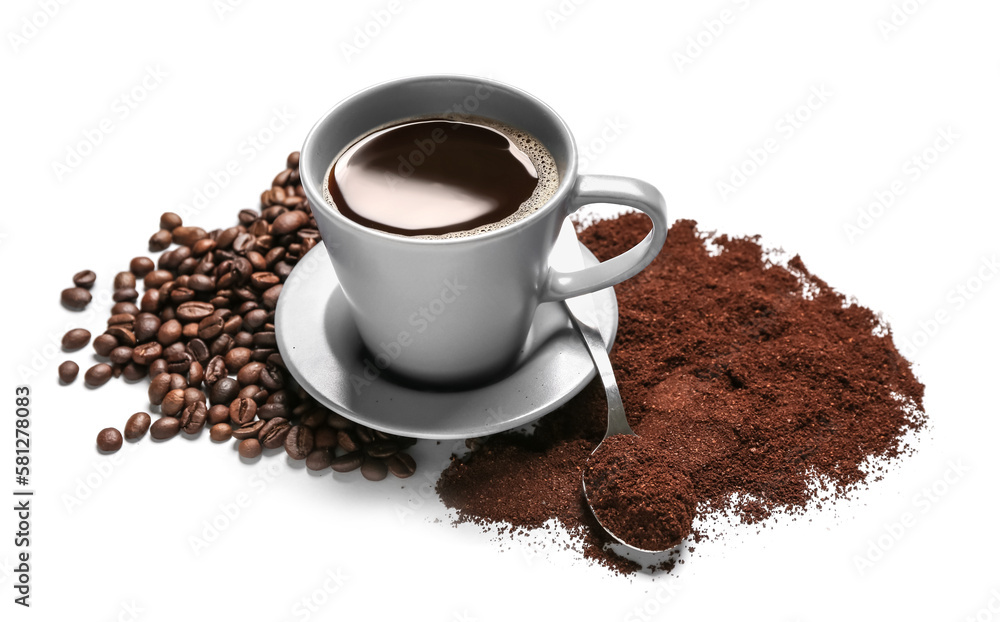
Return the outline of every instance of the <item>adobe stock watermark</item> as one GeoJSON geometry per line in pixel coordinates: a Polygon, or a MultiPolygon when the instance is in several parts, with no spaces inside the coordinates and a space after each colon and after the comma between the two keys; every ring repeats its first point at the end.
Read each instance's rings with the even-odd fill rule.
{"type": "Polygon", "coordinates": [[[213,514],[208,518],[203,520],[195,532],[189,535],[187,539],[188,544],[195,557],[199,557],[216,542],[238,522],[252,505],[255,498],[264,493],[277,478],[285,472],[277,464],[271,463],[260,467],[248,479],[247,490],[237,493],[232,499],[218,504],[213,514]]]}
{"type": "Polygon", "coordinates": [[[665,585],[660,585],[655,591],[640,604],[633,608],[624,618],[624,622],[649,622],[660,619],[661,614],[666,606],[675,599],[683,586],[681,579],[675,576],[669,576],[665,581],[665,585]]]}
{"type": "Polygon", "coordinates": [[[141,618],[140,614],[146,610],[139,607],[135,600],[130,600],[128,601],[121,601],[117,610],[117,615],[113,618],[118,622],[135,622],[141,618]]]}
{"type": "Polygon", "coordinates": [[[612,117],[605,117],[603,127],[589,140],[578,145],[578,170],[580,174],[585,173],[608,149],[612,144],[618,140],[629,127],[617,116],[612,117]]]}
{"type": "Polygon", "coordinates": [[[372,45],[375,40],[379,38],[404,10],[404,4],[410,4],[413,0],[389,0],[384,6],[370,12],[368,18],[362,23],[355,25],[353,33],[343,40],[340,45],[341,52],[345,60],[349,62],[359,56],[372,45]]]}
{"type": "Polygon", "coordinates": [[[946,292],[943,303],[928,317],[918,322],[918,328],[910,335],[897,337],[896,344],[901,354],[908,359],[914,360],[920,351],[954,319],[955,315],[967,307],[978,295],[1000,272],[1000,262],[995,254],[981,257],[979,263],[972,273],[965,280],[946,292]]]}
{"type": "Polygon", "coordinates": [[[795,137],[816,114],[828,104],[834,94],[827,85],[813,86],[803,101],[783,114],[774,122],[772,133],[757,145],[745,149],[745,157],[737,164],[731,166],[728,176],[719,179],[716,185],[721,198],[726,202],[762,170],[781,149],[795,137]]]}
{"type": "Polygon", "coordinates": [[[991,622],[995,620],[1000,620],[1000,589],[995,588],[990,591],[988,600],[983,605],[983,606],[974,613],[963,618],[963,622],[991,622]]]}
{"type": "Polygon", "coordinates": [[[212,5],[213,11],[220,22],[225,20],[230,15],[245,4],[247,0],[213,0],[212,5]]]}
{"type": "Polygon", "coordinates": [[[120,451],[91,461],[91,467],[86,474],[75,479],[71,491],[63,492],[60,499],[68,516],[72,516],[82,508],[107,482],[136,450],[136,443],[126,442],[120,451]]]}
{"type": "Polygon", "coordinates": [[[290,127],[298,117],[285,106],[271,109],[269,118],[257,129],[248,133],[240,140],[233,155],[222,165],[209,171],[207,175],[196,186],[188,198],[177,204],[174,211],[186,219],[195,217],[211,207],[213,203],[244,171],[244,167],[252,162],[272,144],[284,132],[290,127]]]}
{"type": "Polygon", "coordinates": [[[856,217],[851,221],[844,223],[843,228],[845,234],[852,245],[878,222],[885,214],[913,185],[926,176],[933,166],[941,160],[942,155],[950,150],[961,136],[950,126],[938,128],[934,138],[925,146],[904,161],[899,175],[872,193],[873,199],[866,205],[858,208],[856,217]]]}
{"type": "Polygon", "coordinates": [[[577,14],[578,9],[587,3],[589,0],[561,0],[544,11],[544,16],[549,26],[550,30],[554,32],[562,25],[566,23],[577,14]]]}
{"type": "Polygon", "coordinates": [[[970,471],[969,466],[961,458],[951,460],[942,475],[911,496],[909,507],[899,515],[897,520],[883,524],[881,532],[876,536],[868,540],[863,554],[854,554],[852,561],[859,575],[864,576],[914,529],[921,517],[926,515],[938,505],[970,471]]]}
{"type": "Polygon", "coordinates": [[[80,130],[80,137],[66,145],[64,155],[51,161],[50,167],[58,182],[63,182],[66,177],[80,168],[83,163],[94,154],[100,145],[105,144],[109,136],[117,130],[163,83],[169,75],[159,64],[146,65],[144,74],[138,81],[118,94],[110,103],[108,113],[95,123],[80,130]]]}
{"type": "Polygon", "coordinates": [[[16,26],[8,32],[8,40],[15,55],[20,55],[22,49],[43,32],[61,12],[64,7],[69,4],[70,0],[36,0],[36,8],[27,15],[23,15],[16,26]]]}
{"type": "Polygon", "coordinates": [[[315,587],[299,598],[291,607],[291,613],[298,622],[306,622],[328,605],[331,599],[342,590],[345,585],[350,581],[351,577],[346,574],[342,568],[327,569],[322,578],[315,587]]]}
{"type": "Polygon", "coordinates": [[[740,15],[746,12],[751,7],[751,0],[730,0],[729,4],[734,5],[736,9],[726,6],[710,17],[702,20],[701,29],[686,38],[685,45],[672,53],[672,59],[678,72],[683,72],[692,65],[698,59],[702,57],[706,50],[722,37],[729,28],[738,21],[740,15]]]}
{"type": "Polygon", "coordinates": [[[439,294],[420,306],[406,318],[409,329],[403,329],[387,342],[380,342],[377,352],[365,354],[363,374],[351,373],[350,382],[356,395],[360,395],[363,390],[375,382],[379,377],[413,342],[414,337],[423,333],[446,312],[448,308],[459,300],[469,286],[452,277],[444,280],[439,294]]]}
{"type": "Polygon", "coordinates": [[[892,5],[888,15],[876,21],[876,25],[883,41],[888,41],[910,22],[911,19],[927,4],[928,0],[904,0],[901,2],[894,2],[892,5]]]}

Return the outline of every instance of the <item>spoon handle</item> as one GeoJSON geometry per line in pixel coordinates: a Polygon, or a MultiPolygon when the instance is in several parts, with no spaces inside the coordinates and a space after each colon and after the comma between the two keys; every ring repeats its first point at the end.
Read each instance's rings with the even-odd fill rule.
{"type": "Polygon", "coordinates": [[[603,384],[605,388],[608,406],[608,424],[605,438],[618,434],[635,435],[629,425],[605,342],[594,320],[595,315],[590,293],[563,301],[568,314],[583,338],[603,384]]]}

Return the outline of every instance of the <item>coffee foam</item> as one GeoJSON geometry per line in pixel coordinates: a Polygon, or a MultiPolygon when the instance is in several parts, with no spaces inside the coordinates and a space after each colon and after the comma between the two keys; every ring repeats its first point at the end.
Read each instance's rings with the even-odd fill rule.
{"type": "MultiPolygon", "coordinates": [[[[535,212],[547,203],[556,192],[560,184],[560,175],[554,159],[549,151],[537,138],[525,131],[493,119],[474,115],[451,113],[414,117],[392,122],[376,128],[351,142],[340,151],[326,170],[323,180],[323,194],[325,201],[335,209],[338,209],[329,192],[329,178],[332,169],[343,154],[355,144],[370,135],[388,128],[418,121],[433,121],[438,120],[471,123],[491,128],[503,134],[522,152],[528,157],[535,169],[538,180],[535,190],[520,206],[517,211],[501,220],[469,230],[436,235],[407,236],[401,235],[397,237],[424,239],[447,239],[468,237],[500,229],[525,218],[535,212]]],[[[394,233],[384,232],[388,235],[398,235],[394,233]]]]}

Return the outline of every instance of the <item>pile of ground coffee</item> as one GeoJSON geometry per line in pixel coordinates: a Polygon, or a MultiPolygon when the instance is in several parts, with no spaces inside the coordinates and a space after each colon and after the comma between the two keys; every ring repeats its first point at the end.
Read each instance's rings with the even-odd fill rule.
{"type": "MultiPolygon", "coordinates": [[[[801,512],[810,504],[827,503],[831,498],[817,494],[817,481],[830,485],[834,497],[850,493],[891,460],[910,450],[903,437],[924,427],[923,387],[893,343],[890,331],[872,311],[848,300],[808,271],[798,255],[785,264],[771,260],[757,239],[702,234],[692,221],[677,221],[671,228],[663,252],[645,271],[616,287],[621,320],[612,358],[631,425],[638,434],[657,443],[664,462],[676,465],[689,477],[700,517],[730,511],[749,523],[759,523],[776,511],[801,512]]],[[[540,420],[532,433],[506,433],[479,440],[468,457],[453,460],[436,486],[444,503],[457,511],[457,520],[501,527],[512,532],[539,529],[553,517],[579,539],[585,555],[620,571],[634,571],[636,566],[604,550],[606,541],[582,499],[581,472],[605,430],[606,404],[598,386],[592,385],[566,406],[540,420]]],[[[641,239],[650,228],[647,217],[630,213],[612,221],[598,222],[580,232],[581,240],[602,260],[620,253],[641,239]]]]}
{"type": "Polygon", "coordinates": [[[590,456],[584,471],[587,498],[595,516],[606,530],[631,546],[648,551],[662,551],[680,544],[683,539],[691,534],[696,502],[691,481],[682,468],[666,460],[657,438],[622,435],[615,435],[603,441],[597,450],[590,456]]]}

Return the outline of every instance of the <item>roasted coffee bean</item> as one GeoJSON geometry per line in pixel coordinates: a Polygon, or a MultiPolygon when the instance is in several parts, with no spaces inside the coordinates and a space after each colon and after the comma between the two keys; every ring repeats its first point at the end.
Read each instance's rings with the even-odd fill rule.
{"type": "Polygon", "coordinates": [[[339,430],[337,436],[337,443],[345,452],[353,452],[359,450],[359,446],[354,436],[353,432],[346,430],[339,430]]]}
{"type": "Polygon", "coordinates": [[[266,308],[273,310],[276,306],[279,297],[282,290],[283,285],[279,284],[265,290],[261,297],[261,300],[266,308]]]}
{"type": "Polygon", "coordinates": [[[163,357],[169,361],[181,358],[187,353],[187,348],[185,343],[181,342],[177,342],[165,347],[163,353],[163,357]]]}
{"type": "Polygon", "coordinates": [[[199,227],[187,226],[179,226],[171,231],[175,243],[188,247],[192,246],[196,242],[207,237],[208,233],[203,229],[199,227]]]}
{"type": "Polygon", "coordinates": [[[139,314],[140,310],[138,306],[132,302],[125,301],[114,304],[111,309],[111,314],[121,314],[126,313],[135,316],[139,314]]]}
{"type": "Polygon", "coordinates": [[[137,340],[133,331],[126,327],[126,325],[116,325],[108,328],[106,334],[110,335],[115,338],[117,343],[124,346],[133,347],[137,344],[137,340]]]}
{"type": "Polygon", "coordinates": [[[119,365],[123,365],[132,360],[133,353],[133,349],[127,346],[119,346],[112,350],[109,356],[112,363],[119,365]]]}
{"type": "Polygon", "coordinates": [[[137,345],[132,351],[132,359],[136,364],[143,365],[148,365],[162,356],[163,349],[160,343],[154,341],[137,345]]]}
{"type": "Polygon", "coordinates": [[[213,425],[229,421],[229,408],[228,404],[217,404],[212,406],[208,410],[208,424],[213,425]]]}
{"type": "Polygon", "coordinates": [[[327,424],[340,431],[349,430],[353,430],[355,426],[354,422],[344,417],[338,413],[330,412],[327,416],[327,424]]]}
{"type": "Polygon", "coordinates": [[[161,303],[161,295],[159,289],[147,289],[144,293],[139,303],[139,307],[143,312],[155,313],[159,310],[161,303]]]}
{"type": "Polygon", "coordinates": [[[366,445],[364,449],[367,455],[376,458],[387,458],[397,453],[398,451],[398,447],[390,441],[378,441],[366,445]]]}
{"type": "Polygon", "coordinates": [[[117,290],[129,288],[135,288],[136,284],[136,276],[130,272],[127,271],[123,271],[116,274],[113,281],[113,289],[117,290]]]}
{"type": "Polygon", "coordinates": [[[215,281],[212,277],[202,274],[193,274],[188,283],[188,287],[195,292],[210,292],[215,291],[215,281]]]}
{"type": "Polygon", "coordinates": [[[277,417],[288,418],[289,413],[287,408],[284,404],[266,403],[263,405],[259,406],[256,413],[257,417],[263,420],[268,420],[277,417]]]}
{"type": "Polygon", "coordinates": [[[61,295],[61,301],[64,306],[73,310],[80,310],[85,308],[92,299],[92,295],[88,290],[81,287],[73,287],[62,290],[61,295]]]}
{"type": "Polygon", "coordinates": [[[304,460],[314,448],[314,440],[313,431],[308,427],[300,425],[293,425],[289,430],[284,442],[284,447],[288,455],[295,460],[304,460]]]}
{"type": "Polygon", "coordinates": [[[209,360],[205,366],[204,373],[204,379],[206,384],[210,387],[214,385],[219,379],[228,375],[228,371],[223,356],[216,355],[209,360]]]}
{"type": "Polygon", "coordinates": [[[76,328],[69,331],[62,337],[62,348],[67,351],[73,351],[78,350],[88,344],[92,335],[88,330],[81,328],[76,328]]]}
{"type": "Polygon", "coordinates": [[[157,340],[164,346],[170,346],[179,340],[182,335],[182,325],[177,319],[172,319],[162,323],[157,332],[157,340]]]}
{"type": "Polygon", "coordinates": [[[61,381],[66,384],[72,383],[77,377],[79,370],[78,364],[72,361],[65,361],[58,366],[58,374],[61,381]]]}
{"type": "MultiPolygon", "coordinates": [[[[252,268],[255,272],[262,272],[266,271],[266,261],[263,255],[256,251],[251,251],[246,254],[247,261],[250,261],[252,268]]],[[[251,275],[252,278],[255,275],[251,275]]]]}
{"type": "Polygon", "coordinates": [[[178,319],[182,322],[197,322],[213,313],[215,309],[210,303],[195,301],[191,301],[179,305],[176,311],[178,319]]]}
{"type": "Polygon", "coordinates": [[[162,270],[158,269],[150,272],[143,279],[145,290],[157,289],[174,280],[174,274],[168,270],[162,270]]]}
{"type": "Polygon", "coordinates": [[[309,223],[309,215],[302,211],[295,210],[285,212],[276,218],[272,224],[271,231],[272,235],[279,236],[285,235],[291,233],[304,226],[309,223]]]}
{"type": "Polygon", "coordinates": [[[185,389],[188,387],[185,376],[175,373],[170,373],[168,377],[169,377],[170,381],[170,390],[179,389],[185,389]]]}
{"type": "Polygon", "coordinates": [[[277,347],[275,331],[261,331],[253,334],[253,342],[255,347],[261,349],[270,348],[272,349],[277,347]]]}
{"type": "Polygon", "coordinates": [[[333,457],[332,452],[328,449],[315,449],[305,458],[307,468],[314,471],[324,470],[325,469],[330,468],[333,457]]]}
{"type": "Polygon", "coordinates": [[[407,453],[403,452],[399,452],[385,460],[387,466],[389,471],[398,478],[406,478],[411,476],[415,473],[416,467],[414,459],[407,453]]]}
{"type": "Polygon", "coordinates": [[[129,270],[138,278],[143,278],[150,272],[155,269],[155,264],[150,258],[142,256],[137,256],[130,261],[129,270]]]}
{"type": "Polygon", "coordinates": [[[126,364],[123,368],[122,374],[129,382],[136,382],[146,377],[147,373],[147,369],[145,366],[137,364],[133,361],[126,364]]]}
{"type": "Polygon", "coordinates": [[[222,332],[231,335],[236,334],[242,328],[243,320],[241,316],[237,315],[233,315],[225,320],[223,325],[222,332]]]}
{"type": "Polygon", "coordinates": [[[225,323],[224,317],[214,314],[201,320],[198,325],[198,337],[203,340],[209,340],[214,338],[221,334],[225,323]]]}
{"type": "Polygon", "coordinates": [[[123,440],[120,432],[114,428],[105,428],[99,432],[96,442],[99,450],[106,453],[111,453],[117,451],[121,448],[123,440]]]}
{"type": "Polygon", "coordinates": [[[246,314],[244,317],[244,321],[247,326],[252,329],[256,329],[263,325],[267,320],[269,314],[267,310],[263,309],[254,309],[246,314]]]}
{"type": "Polygon", "coordinates": [[[225,376],[216,381],[210,390],[210,400],[213,405],[218,404],[224,404],[228,406],[236,399],[240,389],[239,384],[235,379],[225,376]]]}
{"type": "Polygon", "coordinates": [[[266,403],[266,400],[269,395],[267,391],[262,389],[257,385],[247,385],[240,390],[238,397],[243,398],[248,398],[253,400],[260,406],[266,403]]]}
{"type": "Polygon", "coordinates": [[[194,359],[190,353],[185,351],[169,356],[170,357],[164,356],[167,360],[167,369],[172,373],[183,375],[187,374],[194,359]]]}
{"type": "Polygon", "coordinates": [[[150,416],[144,412],[136,412],[128,419],[124,431],[124,435],[126,439],[133,440],[139,439],[146,433],[150,426],[151,422],[150,416]]]}
{"type": "MultiPolygon", "coordinates": [[[[315,429],[324,424],[326,417],[326,412],[322,407],[309,405],[307,409],[302,412],[300,419],[300,423],[315,429]]],[[[279,391],[276,395],[284,394],[284,391],[279,391]]]]}
{"type": "Polygon", "coordinates": [[[112,299],[116,302],[122,302],[124,301],[133,302],[138,299],[139,295],[136,289],[132,288],[124,288],[120,289],[116,289],[113,294],[112,299]]]}
{"type": "Polygon", "coordinates": [[[112,335],[106,333],[96,337],[93,341],[93,347],[99,356],[108,356],[114,348],[119,345],[118,340],[112,335]]]}
{"type": "Polygon", "coordinates": [[[207,420],[207,408],[204,402],[199,401],[187,405],[180,414],[180,423],[183,431],[188,434],[195,434],[203,428],[207,420]]]}
{"type": "Polygon", "coordinates": [[[184,389],[171,389],[164,397],[160,406],[163,414],[171,416],[176,416],[185,408],[184,389]]]}
{"type": "Polygon", "coordinates": [[[258,436],[265,448],[272,449],[283,446],[285,440],[292,426],[287,419],[281,418],[274,418],[264,423],[258,436]]]}
{"type": "Polygon", "coordinates": [[[239,427],[232,429],[232,436],[238,440],[242,440],[248,438],[258,438],[259,434],[266,422],[255,420],[254,421],[239,427]]]}
{"type": "Polygon", "coordinates": [[[187,302],[192,301],[196,298],[196,294],[193,290],[186,287],[177,286],[170,293],[170,302],[175,305],[180,305],[187,302]]]}
{"type": "Polygon", "coordinates": [[[162,326],[161,321],[158,316],[150,312],[145,312],[139,314],[135,319],[132,330],[136,336],[137,341],[141,343],[150,341],[156,338],[159,330],[162,326]]]}
{"type": "Polygon", "coordinates": [[[250,281],[251,286],[263,291],[280,283],[280,278],[272,272],[256,272],[251,275],[250,281]]]}
{"type": "Polygon", "coordinates": [[[206,402],[206,395],[200,390],[193,387],[188,387],[185,389],[184,400],[185,406],[189,405],[193,403],[202,402],[202,403],[206,402]]]}
{"type": "Polygon", "coordinates": [[[382,460],[368,456],[364,456],[361,468],[362,477],[370,481],[381,481],[388,475],[388,469],[386,463],[382,460]]]}
{"type": "Polygon", "coordinates": [[[196,337],[190,340],[187,345],[187,351],[192,355],[193,359],[199,362],[207,362],[210,357],[209,349],[206,343],[201,339],[196,337]]]}
{"type": "Polygon", "coordinates": [[[92,387],[97,387],[101,386],[111,379],[113,372],[112,367],[105,363],[98,363],[90,368],[85,372],[84,379],[85,383],[92,387]]]}
{"type": "Polygon", "coordinates": [[[166,360],[161,358],[153,362],[149,367],[149,377],[151,380],[159,375],[164,373],[168,373],[168,368],[166,360]]]}
{"type": "Polygon", "coordinates": [[[227,352],[224,358],[227,368],[230,373],[236,373],[250,362],[251,350],[246,347],[234,347],[227,352]]]}
{"type": "Polygon", "coordinates": [[[148,390],[148,396],[149,400],[152,405],[161,405],[166,395],[171,389],[170,383],[171,381],[170,374],[166,373],[162,373],[152,378],[148,390]]]}
{"type": "Polygon", "coordinates": [[[231,426],[227,423],[219,423],[212,425],[209,433],[211,440],[217,442],[224,442],[230,440],[233,436],[233,431],[231,426]]]}
{"type": "Polygon", "coordinates": [[[96,274],[90,270],[84,270],[75,274],[72,278],[72,280],[75,286],[86,289],[90,289],[94,284],[96,280],[96,274]]]}
{"type": "Polygon", "coordinates": [[[190,365],[186,376],[189,386],[197,386],[201,384],[204,378],[204,369],[201,363],[197,361],[192,361],[190,365]]]}
{"type": "Polygon", "coordinates": [[[237,373],[237,379],[242,386],[246,386],[258,383],[261,372],[266,366],[262,363],[253,361],[246,364],[239,369],[237,373]]]}
{"type": "Polygon", "coordinates": [[[253,339],[251,333],[246,331],[240,331],[234,335],[234,347],[250,348],[253,344],[253,339]]]}
{"type": "Polygon", "coordinates": [[[257,405],[251,398],[241,397],[232,401],[230,407],[230,418],[235,425],[243,425],[253,420],[256,414],[257,409],[257,405]]]}
{"type": "Polygon", "coordinates": [[[118,313],[112,315],[107,321],[107,327],[116,326],[120,326],[129,329],[134,329],[135,315],[127,313],[118,313]]]}
{"type": "Polygon", "coordinates": [[[247,459],[254,459],[260,456],[262,452],[261,443],[255,438],[248,438],[241,441],[238,446],[238,452],[241,457],[247,459]]]}
{"type": "Polygon", "coordinates": [[[172,242],[172,236],[170,231],[162,228],[151,236],[148,243],[148,247],[151,252],[155,252],[162,251],[169,247],[172,242]]]}
{"type": "Polygon", "coordinates": [[[334,471],[342,473],[353,471],[361,467],[364,460],[364,457],[360,451],[354,451],[332,459],[330,466],[334,471]]]}
{"type": "Polygon", "coordinates": [[[375,440],[371,431],[371,430],[363,426],[357,426],[355,429],[355,433],[357,438],[361,443],[366,444],[371,443],[375,440]]]}
{"type": "Polygon", "coordinates": [[[183,224],[182,217],[173,212],[168,211],[161,214],[159,222],[160,229],[172,231],[183,224]]]}
{"type": "Polygon", "coordinates": [[[314,447],[318,449],[330,449],[332,450],[337,447],[337,431],[330,427],[325,425],[321,426],[322,427],[317,428],[314,434],[314,447]]]}
{"type": "Polygon", "coordinates": [[[270,367],[275,369],[279,369],[287,371],[287,368],[279,352],[277,352],[269,355],[266,360],[266,364],[270,367]]]}
{"type": "Polygon", "coordinates": [[[226,354],[233,346],[233,336],[224,333],[215,339],[210,346],[210,353],[214,356],[221,356],[226,354]]]}
{"type": "Polygon", "coordinates": [[[170,416],[165,416],[152,423],[149,430],[151,437],[158,440],[165,440],[177,435],[180,430],[180,422],[177,418],[170,416]]]}
{"type": "Polygon", "coordinates": [[[216,242],[209,238],[204,238],[199,240],[192,245],[192,254],[196,257],[202,257],[216,248],[216,242]]]}

